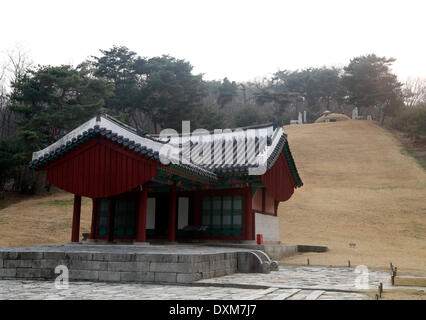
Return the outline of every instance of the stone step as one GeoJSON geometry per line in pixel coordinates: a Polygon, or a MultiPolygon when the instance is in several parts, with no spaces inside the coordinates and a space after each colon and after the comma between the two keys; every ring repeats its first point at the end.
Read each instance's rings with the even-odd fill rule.
{"type": "Polygon", "coordinates": [[[306,300],[306,297],[313,291],[306,290],[302,290],[297,293],[286,299],[289,300],[306,300]]]}
{"type": "Polygon", "coordinates": [[[291,289],[289,290],[279,294],[272,299],[273,300],[285,300],[301,291],[301,289],[291,289]]]}
{"type": "Polygon", "coordinates": [[[320,290],[316,290],[312,292],[306,297],[306,300],[317,300],[321,295],[325,293],[325,291],[320,290]]]}

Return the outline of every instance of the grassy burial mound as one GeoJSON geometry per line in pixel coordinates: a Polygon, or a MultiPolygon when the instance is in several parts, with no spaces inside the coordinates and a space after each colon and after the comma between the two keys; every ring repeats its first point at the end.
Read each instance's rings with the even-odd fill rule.
{"type": "Polygon", "coordinates": [[[351,118],[344,114],[336,113],[330,113],[326,115],[323,115],[316,120],[315,123],[322,123],[326,121],[326,120],[333,121],[341,121],[350,120],[351,118]]]}
{"type": "Polygon", "coordinates": [[[413,158],[405,154],[399,142],[386,130],[369,121],[350,121],[289,126],[284,129],[289,135],[289,142],[304,185],[301,189],[297,190],[291,199],[279,206],[281,241],[287,243],[325,245],[331,249],[327,253],[299,255],[288,259],[284,262],[302,264],[309,258],[311,264],[344,266],[351,260],[352,266],[363,264],[373,268],[386,269],[391,261],[401,273],[426,274],[426,173],[413,158]],[[355,247],[350,247],[348,243],[356,243],[355,247]]]}

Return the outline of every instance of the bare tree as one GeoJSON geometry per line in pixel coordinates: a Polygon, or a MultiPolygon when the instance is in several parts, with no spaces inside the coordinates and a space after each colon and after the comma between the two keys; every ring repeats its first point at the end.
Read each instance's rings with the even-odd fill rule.
{"type": "Polygon", "coordinates": [[[3,64],[0,68],[0,140],[3,139],[8,136],[9,132],[9,127],[8,123],[10,119],[10,113],[8,109],[7,108],[8,100],[6,75],[7,73],[7,64],[3,64]]]}
{"type": "Polygon", "coordinates": [[[0,139],[4,139],[14,134],[15,130],[14,122],[15,116],[13,112],[7,107],[9,103],[9,92],[11,88],[11,84],[26,73],[27,71],[33,64],[29,57],[29,53],[20,46],[16,46],[14,49],[8,50],[5,53],[7,59],[0,67],[0,139]]]}
{"type": "Polygon", "coordinates": [[[411,107],[416,106],[420,104],[426,103],[426,78],[416,77],[418,78],[408,78],[404,85],[403,91],[404,95],[404,98],[406,106],[411,107]]]}

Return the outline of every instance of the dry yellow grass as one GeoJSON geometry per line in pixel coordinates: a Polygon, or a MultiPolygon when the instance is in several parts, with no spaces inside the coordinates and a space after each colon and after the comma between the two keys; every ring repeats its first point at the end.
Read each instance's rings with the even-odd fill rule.
{"type": "Polygon", "coordinates": [[[291,149],[304,184],[302,188],[297,190],[291,199],[279,206],[281,241],[286,243],[324,245],[329,247],[329,252],[298,255],[285,260],[286,263],[305,264],[308,257],[311,264],[322,265],[345,266],[350,259],[352,265],[366,264],[369,268],[388,270],[390,261],[397,266],[399,274],[426,275],[426,173],[411,157],[402,154],[399,142],[386,130],[369,121],[350,121],[287,126],[284,131],[288,132],[291,149]],[[348,247],[350,242],[357,243],[355,248],[348,247]]]}
{"type": "Polygon", "coordinates": [[[394,282],[395,286],[403,286],[422,287],[426,287],[426,277],[419,277],[405,276],[399,277],[401,276],[397,276],[394,278],[394,282]]]}
{"type": "MultiPolygon", "coordinates": [[[[396,289],[394,288],[390,290],[386,289],[382,292],[382,295],[380,299],[381,300],[426,300],[426,291],[421,289],[396,289]]],[[[372,290],[374,291],[371,291],[363,292],[368,295],[370,298],[375,299],[376,293],[377,295],[377,290],[372,290]]]]}
{"type": "MultiPolygon", "coordinates": [[[[71,234],[72,214],[73,208],[72,204],[73,200],[73,195],[63,192],[56,192],[49,196],[42,196],[32,197],[9,206],[7,208],[0,210],[0,246],[29,246],[51,244],[62,244],[70,242],[71,234]]],[[[82,198],[81,226],[81,232],[90,232],[91,208],[91,200],[87,198],[82,198]]]]}

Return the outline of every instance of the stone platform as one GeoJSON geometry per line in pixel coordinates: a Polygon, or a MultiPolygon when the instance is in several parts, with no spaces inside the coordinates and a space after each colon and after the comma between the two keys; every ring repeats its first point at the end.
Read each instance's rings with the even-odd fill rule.
{"type": "Polygon", "coordinates": [[[293,256],[299,253],[314,252],[324,252],[328,251],[328,247],[324,246],[306,245],[281,244],[274,244],[270,243],[262,244],[257,244],[253,241],[229,242],[216,242],[212,241],[203,243],[203,244],[207,245],[223,247],[242,248],[250,250],[256,250],[265,252],[271,259],[280,261],[284,258],[293,256]]]}
{"type": "Polygon", "coordinates": [[[233,248],[196,245],[155,245],[147,246],[75,244],[71,245],[31,247],[14,247],[0,248],[0,279],[52,280],[58,277],[60,272],[54,270],[59,266],[67,266],[69,273],[69,280],[75,281],[132,282],[161,283],[191,283],[199,280],[232,274],[238,272],[259,272],[266,273],[278,267],[276,263],[271,261],[263,252],[242,248],[233,248]]]}

